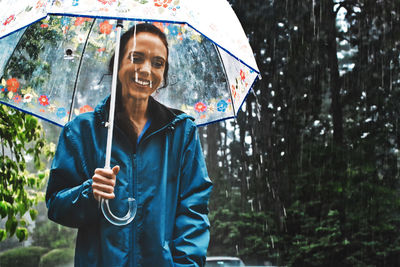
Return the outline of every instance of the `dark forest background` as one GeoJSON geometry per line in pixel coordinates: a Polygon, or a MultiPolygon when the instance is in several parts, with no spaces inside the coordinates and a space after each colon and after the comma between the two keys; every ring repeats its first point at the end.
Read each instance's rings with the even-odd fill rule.
{"type": "Polygon", "coordinates": [[[271,0],[230,0],[232,5],[241,22],[253,48],[262,77],[255,85],[236,121],[228,121],[202,128],[203,143],[210,176],[215,184],[210,205],[212,238],[209,255],[237,255],[249,264],[261,264],[268,261],[278,265],[303,266],[400,266],[399,148],[400,144],[400,0],[387,1],[349,0],[344,1],[322,0],[275,1],[271,0]]]}

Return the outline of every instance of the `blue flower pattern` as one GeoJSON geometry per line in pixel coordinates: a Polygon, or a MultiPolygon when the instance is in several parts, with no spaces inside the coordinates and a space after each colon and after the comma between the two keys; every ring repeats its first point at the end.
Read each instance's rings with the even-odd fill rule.
{"type": "Polygon", "coordinates": [[[57,112],[56,113],[57,117],[61,119],[65,117],[67,114],[66,109],[64,108],[58,108],[57,112]]]}
{"type": "Polygon", "coordinates": [[[71,18],[69,17],[63,17],[61,20],[61,24],[62,26],[66,26],[70,24],[71,20],[71,18]]]}
{"type": "Polygon", "coordinates": [[[217,110],[221,112],[225,112],[228,106],[228,103],[224,100],[220,100],[217,104],[217,110]]]}

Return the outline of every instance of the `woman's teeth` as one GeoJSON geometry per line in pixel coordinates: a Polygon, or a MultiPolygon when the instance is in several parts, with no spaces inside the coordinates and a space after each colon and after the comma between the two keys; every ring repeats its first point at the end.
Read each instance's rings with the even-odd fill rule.
{"type": "Polygon", "coordinates": [[[137,80],[136,82],[141,85],[146,86],[147,86],[151,83],[148,81],[143,81],[137,80]]]}
{"type": "Polygon", "coordinates": [[[135,79],[135,82],[140,85],[143,86],[149,86],[151,89],[152,85],[152,81],[147,81],[147,80],[145,81],[137,79],[135,79]]]}

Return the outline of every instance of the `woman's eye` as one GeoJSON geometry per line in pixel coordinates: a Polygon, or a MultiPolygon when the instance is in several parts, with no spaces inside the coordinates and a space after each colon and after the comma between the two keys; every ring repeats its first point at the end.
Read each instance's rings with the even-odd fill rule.
{"type": "Polygon", "coordinates": [[[132,63],[141,63],[143,61],[143,57],[142,57],[138,55],[134,55],[132,52],[129,56],[129,58],[132,63]]]}
{"type": "Polygon", "coordinates": [[[157,61],[159,60],[153,62],[153,66],[157,68],[160,68],[164,66],[164,62],[162,61],[157,61]]]}

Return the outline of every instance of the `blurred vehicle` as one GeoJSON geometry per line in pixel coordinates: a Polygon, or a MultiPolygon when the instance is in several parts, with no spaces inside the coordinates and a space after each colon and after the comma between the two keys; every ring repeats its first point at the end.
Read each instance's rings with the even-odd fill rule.
{"type": "Polygon", "coordinates": [[[222,267],[241,266],[245,266],[243,262],[240,258],[235,257],[219,256],[213,256],[211,257],[207,257],[206,260],[206,267],[222,267]]]}

